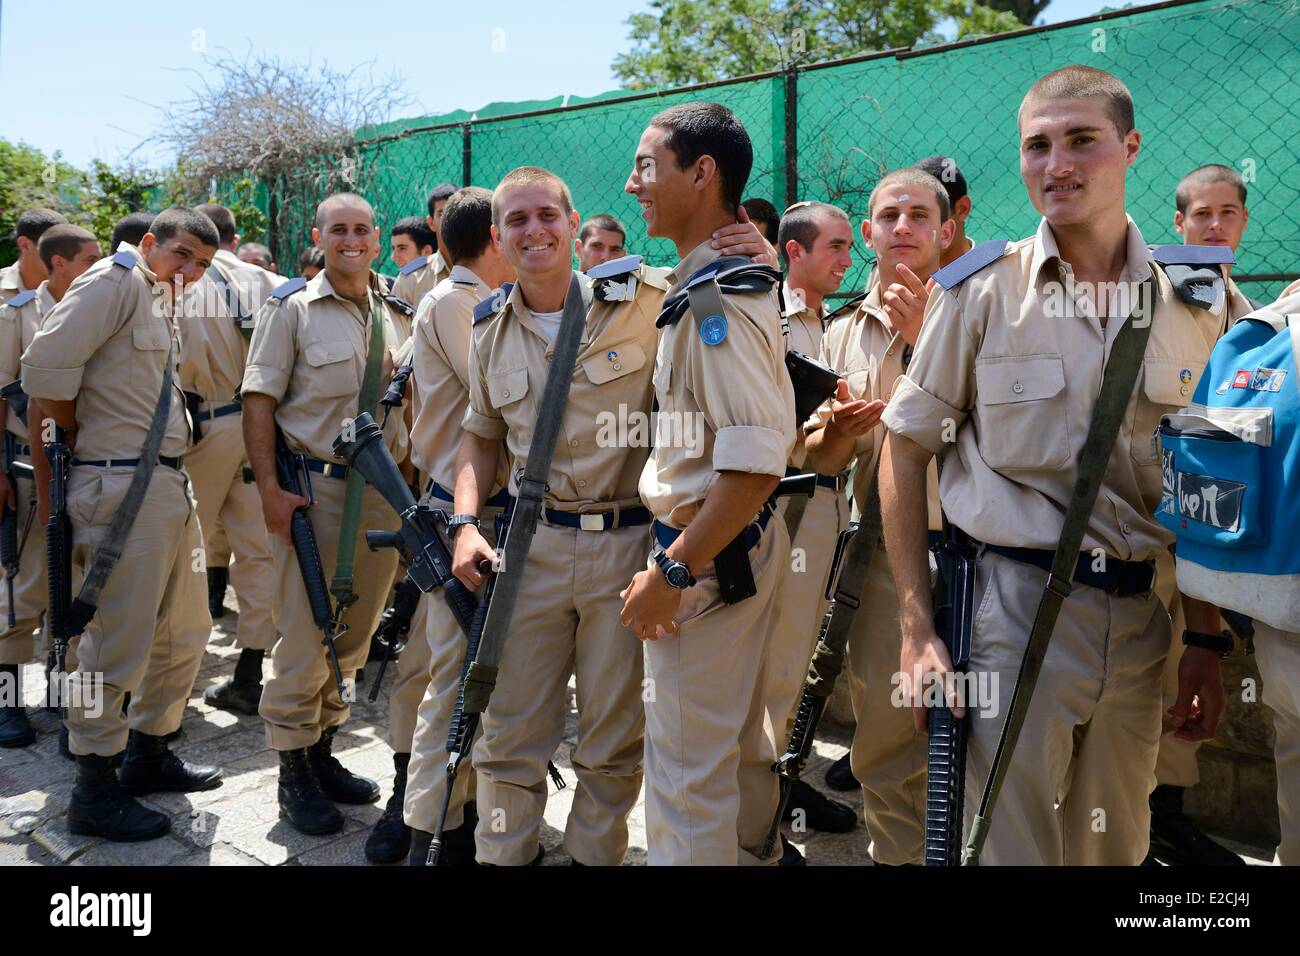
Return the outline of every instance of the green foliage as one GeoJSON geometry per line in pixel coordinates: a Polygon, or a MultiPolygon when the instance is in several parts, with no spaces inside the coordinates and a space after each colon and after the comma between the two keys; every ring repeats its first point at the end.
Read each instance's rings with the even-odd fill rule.
{"type": "Polygon", "coordinates": [[[95,158],[89,171],[82,174],[83,185],[79,203],[79,220],[99,238],[102,247],[107,253],[115,222],[129,213],[141,210],[158,210],[162,206],[157,200],[162,178],[159,174],[127,167],[116,169],[95,158]]]}
{"type": "Polygon", "coordinates": [[[268,217],[257,202],[257,182],[246,176],[234,182],[220,184],[207,201],[219,203],[227,207],[232,213],[243,242],[253,241],[268,244],[268,217]]]}
{"type": "Polygon", "coordinates": [[[13,144],[0,138],[0,264],[7,264],[17,259],[18,249],[13,234],[19,217],[24,210],[35,207],[52,208],[73,219],[76,204],[69,192],[75,196],[80,187],[78,170],[61,160],[59,152],[48,158],[38,149],[24,143],[13,144]]]}
{"type": "Polygon", "coordinates": [[[711,81],[881,50],[929,44],[1019,29],[1023,24],[1012,13],[970,0],[722,0],[707,4],[684,0],[650,0],[651,12],[634,14],[627,19],[633,50],[615,56],[612,69],[627,89],[682,85],[711,81]],[[956,30],[940,30],[951,23],[956,30]]]}

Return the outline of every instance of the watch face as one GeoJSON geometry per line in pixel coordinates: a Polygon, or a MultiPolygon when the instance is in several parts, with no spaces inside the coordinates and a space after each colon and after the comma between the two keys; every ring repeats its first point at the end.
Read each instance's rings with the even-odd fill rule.
{"type": "Polygon", "coordinates": [[[690,586],[690,573],[688,568],[678,565],[669,568],[666,573],[667,580],[674,588],[684,589],[690,586]]]}

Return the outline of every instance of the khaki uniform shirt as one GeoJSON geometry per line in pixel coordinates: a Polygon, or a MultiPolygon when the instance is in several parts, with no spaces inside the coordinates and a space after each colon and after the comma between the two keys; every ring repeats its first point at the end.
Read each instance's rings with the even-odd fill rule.
{"type": "MultiPolygon", "coordinates": [[[[399,274],[391,292],[418,309],[422,299],[429,292],[440,282],[450,276],[450,267],[445,263],[440,251],[431,256],[419,267],[404,274],[399,274]]],[[[406,322],[408,338],[411,323],[406,322]]]]}
{"type": "MultiPolygon", "coordinates": [[[[658,334],[655,324],[667,286],[662,271],[642,267],[632,301],[603,302],[592,298],[548,481],[547,504],[565,511],[610,510],[593,506],[616,503],[620,508],[639,505],[637,485],[652,436],[650,417],[655,350],[658,334]]],[[[520,286],[515,284],[501,312],[474,325],[470,352],[469,401],[463,428],[481,437],[504,441],[512,462],[509,490],[514,496],[526,461],[554,347],[545,336],[524,303],[520,286]]],[[[592,286],[592,278],[575,272],[582,284],[592,286]]]]}
{"type": "MultiPolygon", "coordinates": [[[[906,342],[890,325],[881,302],[881,285],[875,284],[857,308],[832,320],[822,340],[819,361],[837,370],[848,383],[851,397],[869,402],[879,400],[888,403],[903,372],[903,358],[906,342]]],[[[872,476],[877,470],[886,431],[882,424],[855,439],[852,461],[856,466],[853,476],[852,494],[860,509],[864,505],[872,476]]],[[[937,531],[942,528],[939,504],[937,471],[932,461],[927,472],[927,484],[930,528],[937,531]]],[[[826,426],[830,417],[830,402],[822,405],[805,429],[810,433],[826,426]]]]}
{"type": "MultiPolygon", "coordinates": [[[[48,289],[48,280],[39,285],[35,297],[17,309],[9,304],[0,305],[0,386],[20,378],[22,354],[35,336],[43,321],[56,304],[48,289]]],[[[7,409],[5,427],[26,445],[29,438],[29,430],[11,406],[7,409]]]]}
{"type": "Polygon", "coordinates": [[[202,396],[208,410],[230,403],[243,378],[250,343],[244,334],[251,330],[254,318],[271,293],[284,281],[273,273],[242,261],[225,250],[218,250],[212,265],[200,282],[193,285],[185,298],[185,308],[180,320],[182,343],[180,370],[184,390],[202,396]],[[236,300],[229,303],[212,274],[212,270],[220,270],[236,300]],[[241,329],[236,313],[242,313],[249,322],[249,329],[241,329]]]}
{"type": "MultiPolygon", "coordinates": [[[[657,441],[640,480],[641,498],[659,521],[683,530],[693,518],[722,470],[782,476],[795,444],[794,391],[784,364],[784,345],[776,287],[767,292],[722,297],[728,336],[716,346],[706,345],[700,336],[699,323],[690,310],[660,336],[654,376],[655,396],[658,403],[657,441]]],[[[668,276],[673,293],[683,286],[692,274],[721,256],[706,241],[691,251],[668,276]]]]}
{"type": "Polygon", "coordinates": [[[76,401],[76,458],[87,460],[138,458],[158,401],[170,347],[173,366],[172,397],[160,455],[182,457],[189,443],[190,431],[178,369],[180,349],[171,300],[171,288],[158,283],[137,249],[123,242],[119,249],[134,252],[137,262],[130,269],[117,265],[111,257],[99,260],[74,281],[60,302],[50,311],[22,357],[24,392],[37,399],[76,401]]]}
{"type": "Polygon", "coordinates": [[[19,263],[16,261],[10,265],[0,269],[0,305],[25,290],[21,277],[19,263]]]}
{"type": "MultiPolygon", "coordinates": [[[[334,293],[324,269],[300,291],[285,298],[268,300],[257,316],[241,388],[243,394],[255,392],[268,395],[278,402],[275,416],[290,449],[324,461],[343,463],[333,452],[333,443],[347,420],[355,418],[367,361],[372,315],[382,316],[386,352],[385,373],[392,371],[393,355],[399,345],[389,306],[381,302],[377,277],[371,276],[372,308],[364,312],[354,303],[334,293]]],[[[384,428],[385,445],[398,463],[406,458],[408,437],[402,413],[393,412],[384,428]]],[[[367,409],[378,422],[383,420],[382,398],[387,374],[382,374],[374,408],[367,409]]]]}
{"type": "Polygon", "coordinates": [[[1185,406],[1223,325],[1224,316],[1193,309],[1177,298],[1167,277],[1154,264],[1136,226],[1129,221],[1126,266],[1105,310],[1110,318],[1104,331],[1084,300],[1071,311],[1058,308],[1063,298],[1055,292],[1073,280],[1072,270],[1060,258],[1050,226],[1044,220],[1035,236],[1015,243],[1007,254],[949,291],[936,287],[930,297],[915,354],[882,419],[888,428],[941,455],[940,489],[943,507],[952,522],[983,542],[1054,550],[1073,487],[1076,469],[1112,344],[1130,312],[1126,284],[1154,274],[1156,283],[1151,331],[1135,393],[1131,398],[1084,539],[1084,551],[1099,548],[1123,560],[1147,560],[1165,550],[1173,537],[1152,518],[1161,497],[1160,455],[1152,436],[1161,415],[1185,406]]]}
{"type": "Polygon", "coordinates": [[[1225,331],[1233,326],[1239,320],[1253,311],[1255,307],[1251,303],[1233,280],[1229,278],[1226,285],[1227,305],[1227,319],[1225,331]]]}

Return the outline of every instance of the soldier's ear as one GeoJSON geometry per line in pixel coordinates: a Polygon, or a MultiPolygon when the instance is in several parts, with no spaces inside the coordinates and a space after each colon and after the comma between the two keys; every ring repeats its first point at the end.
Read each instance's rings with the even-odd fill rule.
{"type": "Polygon", "coordinates": [[[942,223],[940,231],[940,239],[941,249],[948,249],[955,236],[957,224],[955,219],[951,218],[942,223]]]}
{"type": "Polygon", "coordinates": [[[1184,216],[1181,210],[1176,209],[1174,215],[1174,227],[1181,237],[1184,233],[1183,222],[1184,224],[1184,216]]]}
{"type": "Polygon", "coordinates": [[[861,236],[867,248],[873,248],[871,222],[869,218],[861,220],[860,228],[861,236]]]}
{"type": "Polygon", "coordinates": [[[314,247],[321,248],[321,234],[319,229],[313,226],[311,230],[312,243],[314,247]]]}

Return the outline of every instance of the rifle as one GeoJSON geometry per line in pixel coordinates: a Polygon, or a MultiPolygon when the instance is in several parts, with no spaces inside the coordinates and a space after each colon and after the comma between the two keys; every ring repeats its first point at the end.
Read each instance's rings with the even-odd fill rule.
{"type": "Polygon", "coordinates": [[[67,511],[67,489],[71,457],[62,429],[53,425],[53,440],[46,444],[44,450],[51,467],[50,514],[47,529],[48,598],[46,622],[52,637],[54,652],[55,672],[61,675],[66,671],[66,654],[71,634],[68,615],[72,600],[72,527],[67,511]]]}
{"type": "MultiPolygon", "coordinates": [[[[16,506],[19,492],[17,476],[21,475],[30,479],[34,476],[31,465],[17,460],[17,443],[13,434],[5,430],[3,442],[3,476],[10,486],[15,506],[5,508],[0,519],[0,563],[4,567],[8,601],[7,626],[12,629],[16,626],[14,603],[14,580],[19,570],[22,548],[19,541],[16,506]]],[[[22,536],[25,541],[35,509],[28,509],[27,524],[22,536]]]]}
{"type": "MultiPolygon", "coordinates": [[[[945,695],[941,695],[938,703],[928,709],[928,742],[925,831],[925,866],[956,866],[961,864],[966,754],[966,746],[970,717],[954,718],[945,695]]],[[[969,663],[973,619],[976,572],[975,550],[965,534],[945,521],[942,543],[934,550],[938,571],[934,600],[934,620],[936,632],[945,645],[956,674],[964,673],[969,663]]],[[[913,693],[923,692],[918,686],[913,693]]]]}
{"type": "Polygon", "coordinates": [[[347,700],[348,696],[335,645],[336,639],[346,632],[348,627],[339,620],[333,609],[312,524],[307,513],[312,498],[310,475],[304,454],[290,452],[281,431],[276,427],[276,464],[278,481],[283,489],[308,501],[308,505],[296,507],[291,517],[290,536],[302,577],[314,623],[323,632],[323,641],[341,700],[347,700]]]}
{"type": "MultiPolygon", "coordinates": [[[[418,605],[420,590],[407,575],[397,586],[392,605],[386,609],[381,616],[379,626],[374,637],[383,649],[379,668],[367,698],[373,704],[377,699],[386,669],[391,659],[402,652],[405,647],[413,615],[418,605]]],[[[372,551],[381,547],[369,541],[371,532],[367,532],[367,542],[372,551]]]]}

